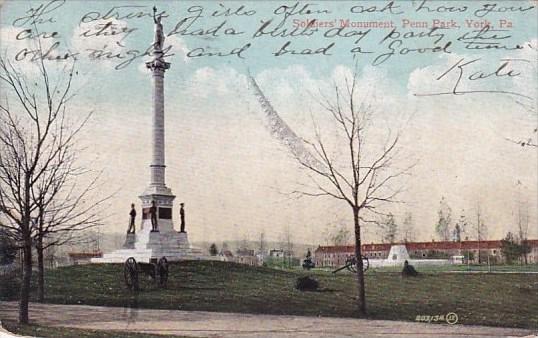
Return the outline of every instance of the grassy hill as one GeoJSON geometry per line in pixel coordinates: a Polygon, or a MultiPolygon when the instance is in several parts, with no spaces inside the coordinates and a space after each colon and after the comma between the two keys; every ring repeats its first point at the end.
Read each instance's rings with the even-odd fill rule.
{"type": "MultiPolygon", "coordinates": [[[[320,283],[322,289],[317,292],[301,292],[294,288],[295,279],[308,273],[301,271],[283,271],[260,267],[251,267],[227,262],[202,262],[188,261],[171,265],[168,289],[159,289],[146,279],[142,278],[142,290],[137,296],[125,289],[123,277],[123,266],[118,264],[74,266],[49,271],[46,276],[46,303],[78,304],[170,309],[321,316],[356,317],[356,283],[353,275],[348,273],[333,274],[321,271],[311,272],[320,283]]],[[[428,316],[443,315],[453,311],[459,318],[459,323],[529,328],[538,329],[538,274],[462,274],[424,273],[416,278],[402,278],[399,273],[368,271],[366,276],[368,317],[379,319],[415,320],[417,316],[428,316]]]]}

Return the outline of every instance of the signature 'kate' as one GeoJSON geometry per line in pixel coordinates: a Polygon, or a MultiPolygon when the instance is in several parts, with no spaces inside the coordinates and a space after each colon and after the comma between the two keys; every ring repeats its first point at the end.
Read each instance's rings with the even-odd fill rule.
{"type": "Polygon", "coordinates": [[[492,71],[477,70],[471,71],[471,65],[475,65],[481,58],[466,60],[465,58],[461,58],[434,80],[438,81],[445,80],[452,73],[458,74],[456,80],[451,86],[451,91],[434,93],[425,93],[415,94],[415,96],[428,96],[451,95],[460,95],[482,93],[493,93],[513,95],[530,99],[532,98],[517,92],[506,90],[489,90],[485,89],[467,90],[460,90],[462,84],[469,81],[478,82],[491,82],[501,78],[512,78],[520,76],[522,73],[513,67],[513,63],[520,62],[530,62],[529,60],[521,59],[511,59],[507,58],[501,59],[501,64],[492,71]]]}

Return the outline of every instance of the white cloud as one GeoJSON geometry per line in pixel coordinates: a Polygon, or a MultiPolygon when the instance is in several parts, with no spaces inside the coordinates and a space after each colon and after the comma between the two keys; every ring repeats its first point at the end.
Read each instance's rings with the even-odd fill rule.
{"type": "Polygon", "coordinates": [[[184,40],[184,39],[177,35],[173,35],[165,38],[165,45],[171,45],[172,47],[171,51],[169,52],[173,53],[185,62],[189,62],[190,60],[191,59],[187,57],[187,52],[188,54],[189,50],[184,40]]]}
{"type": "MultiPolygon", "coordinates": [[[[335,101],[335,85],[343,93],[347,93],[347,87],[352,85],[354,68],[343,65],[336,65],[328,77],[315,77],[310,70],[303,65],[292,65],[285,68],[272,68],[264,70],[257,75],[258,82],[278,112],[291,125],[302,129],[306,125],[311,126],[311,117],[312,115],[318,124],[333,123],[329,113],[322,107],[321,103],[325,104],[325,100],[335,101]]],[[[358,70],[356,81],[355,99],[357,103],[364,103],[372,109],[383,122],[383,126],[401,124],[405,119],[406,112],[396,107],[402,107],[401,100],[397,95],[392,94],[396,84],[387,76],[385,71],[377,67],[367,66],[358,70]]]]}
{"type": "Polygon", "coordinates": [[[229,67],[225,67],[218,69],[211,67],[204,67],[196,70],[188,81],[189,85],[187,95],[199,99],[199,98],[228,99],[228,102],[240,95],[242,89],[246,88],[247,82],[245,75],[239,73],[233,68],[229,67]]]}

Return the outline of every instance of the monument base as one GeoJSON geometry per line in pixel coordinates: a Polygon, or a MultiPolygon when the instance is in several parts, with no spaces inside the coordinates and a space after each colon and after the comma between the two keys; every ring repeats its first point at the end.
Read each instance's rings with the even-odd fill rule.
{"type": "Polygon", "coordinates": [[[394,266],[399,267],[403,267],[405,261],[414,266],[424,266],[428,265],[432,266],[437,265],[446,265],[451,263],[448,259],[412,259],[409,255],[407,249],[405,245],[392,245],[387,258],[385,259],[369,259],[369,263],[370,267],[374,268],[383,267],[390,267],[394,266]]]}
{"type": "Polygon", "coordinates": [[[110,253],[105,253],[103,257],[90,259],[92,263],[124,263],[129,257],[133,257],[139,262],[149,262],[154,259],[159,259],[162,257],[166,257],[168,261],[193,260],[199,260],[212,259],[208,256],[203,254],[200,249],[192,247],[189,242],[187,232],[178,232],[174,230],[172,224],[162,224],[159,232],[151,232],[151,222],[145,221],[141,230],[134,234],[126,234],[126,239],[122,249],[117,250],[110,253]]]}

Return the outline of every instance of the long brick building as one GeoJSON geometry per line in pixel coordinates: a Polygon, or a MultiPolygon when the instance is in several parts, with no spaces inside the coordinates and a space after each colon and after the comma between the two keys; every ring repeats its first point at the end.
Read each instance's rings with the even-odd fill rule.
{"type": "MultiPolygon", "coordinates": [[[[470,257],[470,263],[478,263],[478,258],[480,255],[480,261],[485,261],[489,258],[491,262],[500,263],[504,262],[504,258],[501,252],[501,240],[491,240],[489,241],[471,241],[451,242],[453,241],[394,243],[405,245],[411,258],[422,259],[436,259],[449,258],[453,256],[461,256],[470,257]]],[[[354,255],[355,245],[347,245],[345,246],[319,246],[314,252],[314,261],[317,267],[327,266],[334,267],[343,265],[347,257],[354,255]]],[[[371,259],[387,259],[392,244],[372,244],[362,244],[362,251],[363,255],[371,259]]],[[[527,257],[528,263],[538,263],[538,240],[527,240],[531,250],[527,257]]]]}

